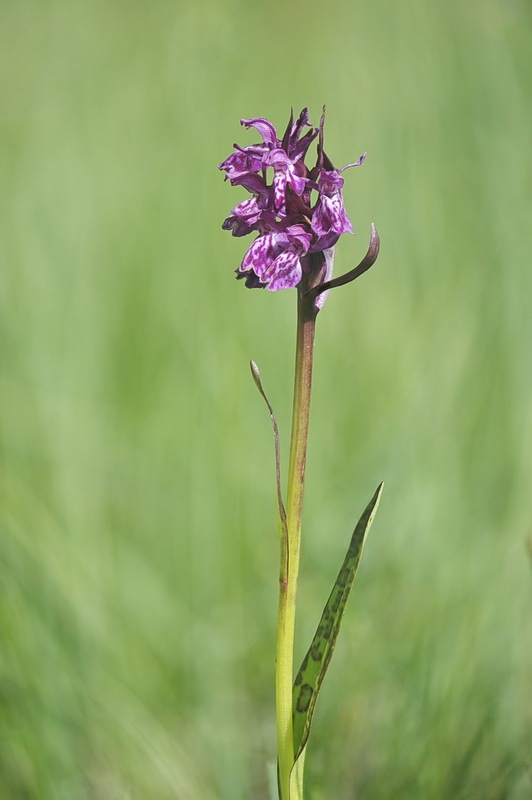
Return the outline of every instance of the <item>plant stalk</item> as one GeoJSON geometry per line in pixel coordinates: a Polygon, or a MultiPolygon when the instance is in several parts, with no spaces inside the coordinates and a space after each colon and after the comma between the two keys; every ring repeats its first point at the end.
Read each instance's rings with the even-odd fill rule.
{"type": "Polygon", "coordinates": [[[302,512],[310,407],[316,317],[317,313],[313,299],[306,296],[304,289],[298,288],[297,333],[293,406],[286,511],[287,542],[282,538],[276,657],[276,700],[278,767],[280,800],[290,800],[290,775],[294,762],[293,728],[292,720],[293,665],[296,601],[299,566],[302,512]]]}

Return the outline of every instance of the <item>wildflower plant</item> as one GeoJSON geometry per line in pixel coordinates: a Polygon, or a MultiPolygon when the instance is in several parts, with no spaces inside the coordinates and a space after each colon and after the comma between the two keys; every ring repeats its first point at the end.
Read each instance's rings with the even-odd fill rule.
{"type": "Polygon", "coordinates": [[[258,132],[263,141],[243,147],[234,144],[234,152],[218,166],[232,186],[243,186],[251,195],[234,208],[221,226],[237,237],[256,234],[236,272],[248,288],[265,288],[272,292],[295,288],[297,292],[297,334],[291,440],[286,497],[282,492],[279,431],[273,409],[263,388],[257,364],[251,362],[252,376],[268,408],[274,435],[280,557],[279,593],[276,658],[277,769],[279,800],[302,800],[305,753],[317,698],[335,646],[342,619],[361,556],[365,539],[380,500],[382,483],[377,489],[356,526],[346,554],[308,651],[294,677],[294,643],[297,589],[300,557],[302,512],[311,393],[316,320],[329,290],[351,282],[371,267],[377,258],[380,244],[376,228],[372,224],[369,247],[362,261],[353,269],[339,277],[332,277],[335,247],[341,234],[354,232],[343,202],[344,171],[362,165],[366,153],[353,163],[336,169],[324,151],[325,110],[317,127],[311,126],[306,107],[294,121],[293,113],[281,138],[271,122],[264,118],[243,119],[241,124],[258,132]],[[311,145],[316,142],[316,163],[311,168],[306,163],[311,145]]]}

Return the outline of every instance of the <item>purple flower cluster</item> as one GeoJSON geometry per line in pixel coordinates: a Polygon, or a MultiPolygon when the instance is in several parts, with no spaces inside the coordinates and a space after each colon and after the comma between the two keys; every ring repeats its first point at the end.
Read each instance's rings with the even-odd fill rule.
{"type": "Polygon", "coordinates": [[[231,184],[242,186],[253,195],[235,207],[223,224],[223,229],[232,231],[234,236],[243,236],[255,231],[259,234],[249,248],[237,272],[237,277],[245,279],[249,288],[265,287],[272,291],[296,287],[313,264],[312,256],[332,248],[343,233],[352,232],[352,226],[344,207],[342,195],[343,179],[340,173],[349,167],[361,165],[365,154],[355,163],[338,170],[333,167],[323,150],[324,115],[318,128],[312,127],[308,121],[308,110],[304,108],[295,123],[292,115],[283,136],[280,140],[275,127],[265,117],[241,120],[245,128],[255,128],[263,138],[261,143],[244,147],[234,144],[235,150],[219,167],[231,184]],[[316,166],[309,170],[304,161],[311,143],[318,137],[316,166]]]}

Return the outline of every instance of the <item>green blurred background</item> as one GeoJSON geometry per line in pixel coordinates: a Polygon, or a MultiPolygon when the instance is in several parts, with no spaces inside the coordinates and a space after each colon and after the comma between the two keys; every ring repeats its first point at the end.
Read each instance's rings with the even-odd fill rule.
{"type": "Polygon", "coordinates": [[[239,118],[265,114],[282,129],[291,109],[309,105],[314,122],[328,104],[327,150],[339,167],[369,152],[364,168],[346,174],[345,202],[358,233],[338,246],[337,271],[350,269],[366,249],[370,222],[376,221],[384,244],[377,266],[355,284],[332,293],[319,319],[297,646],[303,655],[355,522],[381,478],[386,489],[318,709],[307,761],[309,800],[521,800],[532,797],[532,573],[525,543],[532,527],[532,313],[531,4],[523,0],[266,2],[138,0],[2,0],[1,5],[0,464],[1,697],[0,798],[18,800],[267,800],[268,766],[274,760],[273,671],[278,557],[271,436],[267,415],[249,375],[248,358],[256,359],[278,415],[286,454],[291,396],[295,295],[247,291],[233,276],[248,243],[221,231],[221,221],[244,194],[225,183],[215,167],[232,149],[257,138],[239,127],[239,118]]]}

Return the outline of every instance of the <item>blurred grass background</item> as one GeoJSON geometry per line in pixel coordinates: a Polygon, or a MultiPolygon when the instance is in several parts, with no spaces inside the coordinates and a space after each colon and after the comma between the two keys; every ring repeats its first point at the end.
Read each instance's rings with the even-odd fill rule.
{"type": "Polygon", "coordinates": [[[235,142],[252,143],[238,119],[265,114],[282,129],[291,109],[309,105],[313,121],[328,106],[327,150],[340,167],[368,150],[364,168],[346,174],[346,205],[359,235],[338,247],[337,271],[351,267],[365,250],[372,219],[384,242],[379,263],[356,284],[332,293],[319,320],[302,570],[299,651],[304,652],[358,515],[381,479],[387,484],[318,711],[307,760],[309,800],[521,800],[532,797],[532,574],[524,543],[532,528],[532,301],[531,6],[525,0],[306,2],[59,0],[3,0],[1,7],[0,462],[1,698],[0,797],[10,800],[226,800],[267,798],[267,764],[274,759],[273,678],[277,566],[272,444],[267,415],[248,373],[248,358],[256,358],[288,444],[295,293],[249,292],[232,277],[247,244],[221,231],[222,219],[242,197],[215,169],[235,142]]]}

